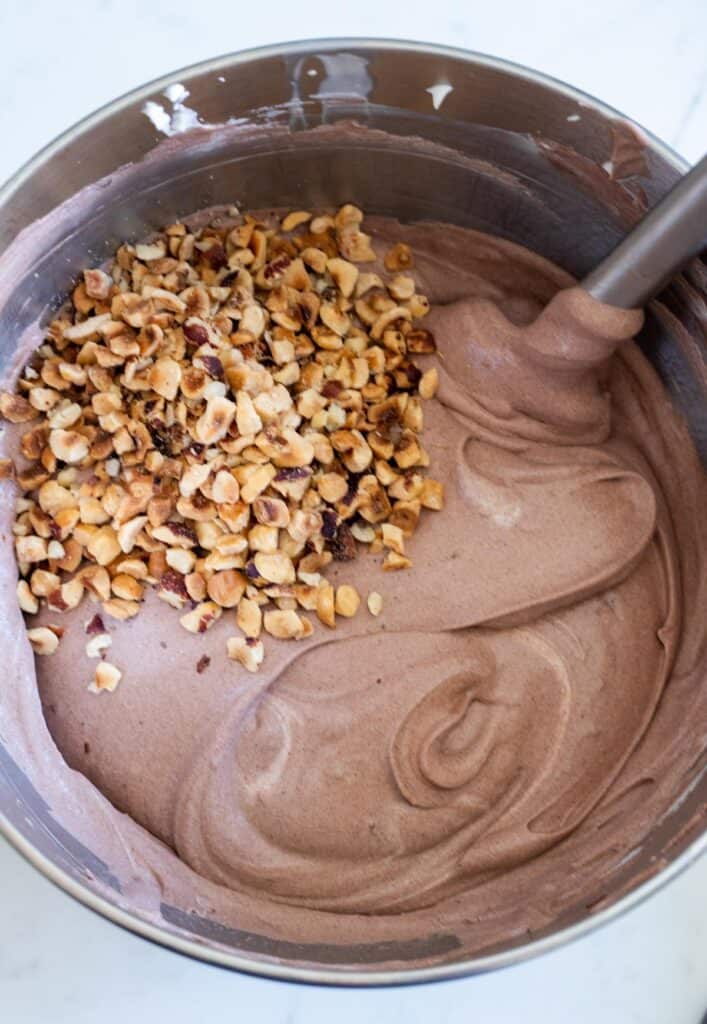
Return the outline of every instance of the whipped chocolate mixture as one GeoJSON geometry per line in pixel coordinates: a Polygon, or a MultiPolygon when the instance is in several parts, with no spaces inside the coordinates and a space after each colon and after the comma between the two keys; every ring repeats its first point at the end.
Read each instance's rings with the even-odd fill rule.
{"type": "Polygon", "coordinates": [[[184,633],[174,612],[150,593],[135,620],[112,624],[111,660],[125,672],[115,693],[95,695],[86,689],[92,668],[84,656],[86,606],[61,617],[66,633],[55,656],[36,659],[39,689],[50,733],[70,766],[87,776],[124,816],[88,799],[84,833],[109,820],[127,891],[131,880],[179,907],[235,926],[299,941],[366,942],[441,934],[480,950],[549,924],[576,903],[597,901],[607,878],[668,810],[703,751],[707,722],[704,475],[688,435],[649,364],[632,341],[643,315],[602,306],[574,287],[565,274],[526,250],[478,233],[436,225],[407,226],[366,221],[381,248],[402,239],[415,250],[417,284],[434,304],[426,323],[436,334],[440,372],[439,396],[427,405],[424,440],[435,476],[446,485],[445,509],[424,519],[408,546],[414,570],[383,575],[380,556],[368,554],[327,574],[332,580],[382,592],[385,604],[379,619],[364,614],[298,643],[273,641],[257,677],[225,658],[225,639],[234,628],[225,615],[205,637],[184,633]],[[212,659],[205,672],[194,669],[204,652],[212,659]]]}

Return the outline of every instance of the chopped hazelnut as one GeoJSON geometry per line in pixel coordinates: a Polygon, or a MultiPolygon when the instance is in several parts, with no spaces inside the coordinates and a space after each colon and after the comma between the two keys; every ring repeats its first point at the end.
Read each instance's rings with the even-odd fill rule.
{"type": "Polygon", "coordinates": [[[295,570],[291,558],[281,552],[268,553],[264,552],[257,552],[253,560],[259,575],[264,579],[273,583],[295,583],[295,570]]]}
{"type": "Polygon", "coordinates": [[[253,600],[247,597],[242,597],[238,605],[237,614],[237,624],[246,637],[256,638],[260,635],[262,627],[262,612],[260,606],[253,600]]]}
{"type": "Polygon", "coordinates": [[[20,396],[6,392],[0,392],[0,415],[11,423],[22,423],[27,422],[33,419],[37,416],[37,412],[28,401],[20,396]]]}
{"type": "Polygon", "coordinates": [[[427,477],[423,482],[420,494],[420,500],[423,507],[434,510],[441,510],[444,506],[444,489],[442,484],[427,477]]]}
{"type": "Polygon", "coordinates": [[[213,574],[207,581],[207,592],[210,599],[222,608],[230,608],[238,605],[245,591],[246,581],[242,573],[234,569],[228,569],[213,574]]]}
{"type": "Polygon", "coordinates": [[[264,659],[264,648],[262,642],[252,638],[230,637],[227,641],[227,653],[229,658],[238,662],[248,671],[253,673],[257,672],[264,659]]]}
{"type": "Polygon", "coordinates": [[[401,528],[387,522],[382,524],[382,541],[384,546],[400,555],[404,555],[404,535],[401,528]]]}
{"type": "Polygon", "coordinates": [[[112,645],[112,639],[109,633],[99,633],[90,637],[85,646],[86,655],[90,658],[102,658],[104,652],[112,645]]]}
{"type": "Polygon", "coordinates": [[[383,569],[387,571],[394,570],[400,570],[409,568],[413,565],[410,559],[392,550],[389,550],[383,562],[383,569]]]}
{"type": "Polygon", "coordinates": [[[322,623],[332,629],[335,629],[335,595],[333,586],[324,580],[320,585],[318,590],[317,597],[316,614],[322,623]]]}
{"type": "Polygon", "coordinates": [[[20,579],[17,585],[17,595],[18,603],[22,611],[29,614],[36,614],[39,609],[39,602],[37,598],[32,592],[26,580],[20,579]]]}
{"type": "Polygon", "coordinates": [[[103,601],[102,606],[103,612],[112,618],[120,621],[124,621],[134,617],[139,613],[141,606],[139,602],[116,597],[103,601]]]}
{"type": "Polygon", "coordinates": [[[360,596],[354,587],[345,584],[338,587],[336,591],[335,604],[335,613],[347,618],[353,617],[357,612],[360,605],[360,596]]]}
{"type": "Polygon", "coordinates": [[[212,601],[204,601],[195,608],[180,618],[180,624],[188,631],[192,633],[199,634],[206,632],[220,617],[222,613],[222,609],[219,605],[212,601]]]}
{"type": "Polygon", "coordinates": [[[20,536],[16,538],[15,543],[16,556],[19,563],[36,563],[46,560],[48,556],[48,547],[47,542],[43,537],[31,536],[20,536]]]}
{"type": "Polygon", "coordinates": [[[437,367],[432,367],[423,374],[419,382],[418,389],[420,396],[424,399],[428,400],[432,398],[436,395],[439,383],[439,377],[437,367]]]}
{"type": "Polygon", "coordinates": [[[264,613],[263,620],[265,631],[276,638],[283,639],[301,639],[305,633],[304,620],[293,610],[271,610],[264,613]]]}
{"type": "Polygon", "coordinates": [[[64,462],[72,464],[80,462],[88,455],[89,447],[87,438],[75,431],[55,429],[50,432],[49,439],[49,445],[56,458],[64,462]]]}
{"type": "Polygon", "coordinates": [[[110,526],[103,526],[97,530],[89,540],[86,546],[87,552],[101,566],[106,566],[117,558],[123,551],[115,530],[110,526]]]}
{"type": "Polygon", "coordinates": [[[27,631],[27,637],[34,653],[40,656],[47,656],[53,654],[57,649],[59,645],[59,636],[51,629],[47,627],[36,627],[27,631]]]}
{"type": "Polygon", "coordinates": [[[96,667],[93,680],[89,685],[88,689],[92,692],[99,693],[103,691],[112,692],[116,689],[122,677],[122,672],[115,666],[108,662],[102,661],[96,667]]]}

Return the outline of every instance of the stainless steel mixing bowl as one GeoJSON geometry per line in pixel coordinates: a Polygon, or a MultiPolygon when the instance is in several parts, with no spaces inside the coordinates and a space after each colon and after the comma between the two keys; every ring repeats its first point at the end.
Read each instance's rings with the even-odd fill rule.
{"type": "MultiPolygon", "coordinates": [[[[579,276],[602,257],[646,204],[652,204],[685,169],[684,163],[658,140],[638,129],[643,147],[621,116],[588,96],[530,70],[472,53],[406,42],[337,40],[289,44],[228,56],[175,73],[119,99],[65,133],[18,172],[0,192],[0,252],[22,270],[22,284],[10,287],[0,271],[0,368],[9,364],[20,332],[52,308],[83,266],[108,255],[124,237],[138,238],[174,218],[214,204],[318,206],[354,200],[368,211],[394,214],[403,219],[436,219],[488,230],[533,248],[579,276]],[[21,230],[98,181],[62,219],[48,218],[39,230],[16,240],[21,230]],[[305,128],[351,120],[369,129],[342,138],[305,128]],[[196,124],[231,123],[228,130],[179,132],[196,124]],[[406,139],[420,136],[435,145],[412,151],[406,139]]],[[[677,874],[707,848],[703,813],[707,795],[704,757],[698,759],[683,797],[624,871],[601,909],[574,908],[543,935],[518,940],[489,955],[475,956],[459,947],[426,948],[424,935],[414,949],[322,946],[304,950],[167,908],[158,924],[118,900],[120,885],[103,862],[66,832],[3,745],[0,735],[0,830],[42,873],[86,905],[128,929],[191,956],[233,968],[285,979],[361,985],[429,980],[496,969],[558,946],[625,912],[677,874]]],[[[643,337],[644,346],[685,415],[704,457],[707,440],[704,376],[659,317],[651,316],[643,337]]],[[[672,314],[695,327],[706,296],[704,268],[698,264],[664,298],[672,314]]]]}

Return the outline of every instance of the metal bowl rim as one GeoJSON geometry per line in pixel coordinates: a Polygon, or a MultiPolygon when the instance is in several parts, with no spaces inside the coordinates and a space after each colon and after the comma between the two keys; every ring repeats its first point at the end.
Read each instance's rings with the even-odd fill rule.
{"type": "MultiPolygon", "coordinates": [[[[386,986],[447,980],[489,972],[516,964],[562,947],[633,909],[675,878],[707,851],[707,830],[691,842],[670,864],[604,909],[575,924],[506,951],[435,966],[376,971],[339,968],[310,967],[259,960],[176,935],[125,910],[80,884],[33,846],[0,811],[0,833],[31,864],[53,884],[96,913],[144,939],[199,961],[268,979],[309,984],[361,987],[386,986]]],[[[374,52],[381,48],[451,58],[468,64],[494,69],[550,88],[611,119],[619,119],[637,128],[669,165],[684,173],[689,167],[688,162],[656,136],[608,104],[556,78],[514,62],[462,48],[400,39],[343,37],[302,40],[251,48],[183,67],[129,91],[73,124],[24,163],[0,188],[0,209],[6,205],[18,189],[60,150],[104,120],[177,81],[212,72],[218,72],[259,59],[346,49],[374,52]]]]}

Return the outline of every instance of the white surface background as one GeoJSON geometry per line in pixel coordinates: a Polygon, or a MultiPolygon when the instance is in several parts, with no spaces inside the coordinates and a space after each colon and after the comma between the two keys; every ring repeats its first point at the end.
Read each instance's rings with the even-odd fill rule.
{"type": "MultiPolygon", "coordinates": [[[[241,0],[139,0],[75,0],[67,5],[48,0],[0,0],[0,180],[68,125],[119,94],[167,71],[232,50],[294,38],[343,35],[365,35],[423,39],[472,48],[527,64],[584,88],[644,124],[692,161],[701,156],[707,143],[707,3],[703,0],[595,0],[591,3],[523,0],[490,2],[356,0],[353,4],[308,0],[244,4],[241,0]]],[[[62,1024],[221,1021],[266,1024],[348,1024],[354,1021],[517,1024],[696,1024],[707,1007],[707,857],[645,905],[591,937],[547,957],[498,974],[434,986],[364,992],[313,989],[251,979],[188,961],[118,930],[57,891],[0,840],[0,1020],[5,1024],[44,1022],[62,1024]]]]}

